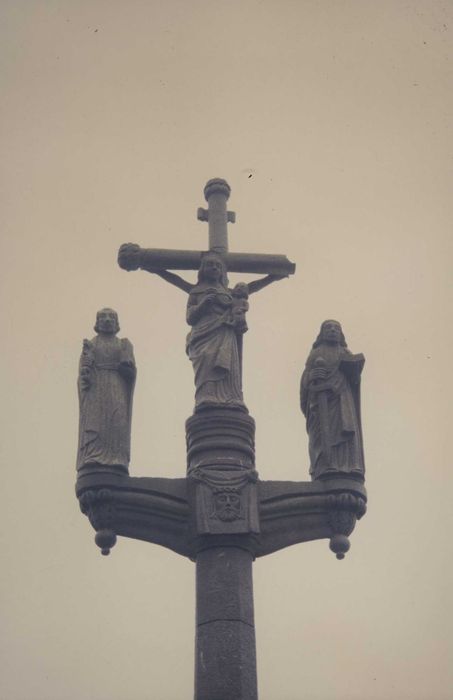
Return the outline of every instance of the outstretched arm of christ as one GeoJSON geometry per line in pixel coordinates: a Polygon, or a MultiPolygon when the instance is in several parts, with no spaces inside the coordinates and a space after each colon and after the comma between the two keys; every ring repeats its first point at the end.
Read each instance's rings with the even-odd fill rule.
{"type": "Polygon", "coordinates": [[[161,270],[150,267],[142,266],[141,270],[142,269],[152,273],[156,274],[166,281],[180,289],[189,294],[194,286],[194,285],[190,283],[178,275],[167,270],[161,270]]]}
{"type": "Polygon", "coordinates": [[[121,245],[118,256],[118,262],[121,268],[130,271],[140,269],[156,274],[166,281],[189,294],[195,285],[190,283],[178,275],[165,269],[160,269],[152,265],[147,259],[147,251],[136,244],[129,243],[121,245]]]}
{"type": "Polygon", "coordinates": [[[274,275],[270,274],[266,276],[257,280],[252,281],[247,284],[249,293],[250,294],[254,293],[262,289],[272,283],[286,278],[289,276],[287,275],[274,275]]]}

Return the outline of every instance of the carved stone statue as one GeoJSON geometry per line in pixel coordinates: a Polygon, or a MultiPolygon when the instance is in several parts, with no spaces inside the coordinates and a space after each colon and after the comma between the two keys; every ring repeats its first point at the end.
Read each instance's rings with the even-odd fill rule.
{"type": "Polygon", "coordinates": [[[235,408],[244,408],[242,393],[238,337],[243,331],[243,325],[238,323],[238,317],[233,312],[233,298],[226,281],[226,271],[219,255],[210,253],[203,257],[198,276],[198,283],[190,291],[187,308],[187,322],[192,328],[187,337],[187,353],[192,363],[195,375],[196,400],[196,410],[211,406],[224,405],[235,408]]]}
{"type": "Polygon", "coordinates": [[[249,295],[249,287],[245,282],[240,282],[235,285],[231,292],[232,296],[232,313],[235,327],[239,329],[243,333],[248,330],[246,319],[246,314],[249,309],[249,304],[247,300],[249,295]]]}
{"type": "Polygon", "coordinates": [[[191,330],[187,338],[186,351],[192,363],[195,377],[195,411],[216,407],[224,407],[247,410],[243,401],[241,369],[242,357],[242,334],[248,330],[245,315],[248,308],[248,296],[275,281],[283,279],[286,275],[275,275],[271,274],[247,284],[239,283],[232,290],[228,287],[226,266],[222,256],[212,251],[202,254],[197,284],[191,284],[178,275],[167,270],[159,269],[147,263],[147,251],[142,249],[138,245],[129,243],[121,246],[119,254],[120,265],[123,269],[132,270],[140,268],[156,274],[165,280],[189,294],[186,318],[191,330]]]}
{"type": "Polygon", "coordinates": [[[333,320],[326,320],[322,325],[318,336],[309,355],[302,377],[300,391],[301,408],[306,418],[306,425],[309,438],[310,472],[313,479],[324,478],[341,473],[363,480],[364,476],[364,463],[360,408],[360,378],[365,359],[362,354],[352,354],[347,347],[340,323],[333,320]]]}
{"type": "Polygon", "coordinates": [[[119,330],[118,315],[113,309],[105,308],[97,312],[95,330],[98,334],[91,340],[84,340],[82,354],[80,359],[78,383],[80,414],[77,469],[82,471],[99,466],[127,473],[130,459],[130,439],[132,403],[136,372],[132,343],[126,338],[120,339],[115,336],[119,330]]]}

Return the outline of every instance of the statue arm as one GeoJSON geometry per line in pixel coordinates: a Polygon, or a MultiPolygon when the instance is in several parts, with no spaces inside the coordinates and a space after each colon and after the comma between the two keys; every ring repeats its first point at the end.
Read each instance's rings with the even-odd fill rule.
{"type": "Polygon", "coordinates": [[[271,274],[254,281],[248,283],[248,289],[250,294],[257,292],[274,282],[284,279],[288,277],[288,275],[273,275],[271,274]]]}
{"type": "Polygon", "coordinates": [[[127,338],[121,339],[121,358],[119,366],[119,371],[125,379],[127,379],[132,382],[135,381],[136,375],[136,367],[132,344],[127,338]]]}
{"type": "Polygon", "coordinates": [[[300,406],[303,413],[307,418],[307,416],[310,390],[312,386],[312,380],[313,358],[311,351],[307,359],[304,370],[301,377],[300,386],[300,406]]]}
{"type": "Polygon", "coordinates": [[[199,301],[197,299],[197,295],[191,294],[188,301],[186,316],[187,323],[192,326],[196,324],[201,318],[206,311],[209,306],[215,301],[215,294],[208,294],[199,301]]]}
{"type": "Polygon", "coordinates": [[[191,291],[194,285],[190,283],[178,275],[167,270],[152,269],[144,266],[142,266],[142,269],[156,274],[166,281],[187,293],[190,294],[191,291]]]}
{"type": "Polygon", "coordinates": [[[303,413],[306,417],[308,405],[308,387],[307,374],[307,370],[304,370],[301,378],[300,385],[300,406],[303,413]]]}
{"type": "Polygon", "coordinates": [[[186,318],[187,323],[192,326],[198,322],[202,315],[203,307],[202,302],[198,303],[196,297],[190,294],[187,307],[186,318]]]}

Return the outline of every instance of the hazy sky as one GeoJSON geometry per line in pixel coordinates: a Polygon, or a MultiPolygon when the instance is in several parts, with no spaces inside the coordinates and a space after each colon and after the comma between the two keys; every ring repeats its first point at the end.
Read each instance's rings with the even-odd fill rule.
{"type": "Polygon", "coordinates": [[[298,545],[254,563],[255,602],[260,700],[446,700],[452,697],[447,665],[451,636],[451,410],[451,363],[452,81],[453,2],[368,0],[168,0],[1,0],[2,200],[3,359],[1,530],[2,666],[0,700],[190,700],[193,692],[194,622],[194,564],[161,547],[120,538],[110,557],[101,557],[74,495],[78,408],[75,382],[82,338],[92,337],[95,312],[106,304],[118,310],[123,335],[134,343],[138,372],[133,421],[131,475],[177,477],[185,475],[184,422],[193,409],[193,376],[184,352],[186,295],[144,272],[126,273],[116,266],[117,247],[128,240],[150,247],[206,249],[208,227],[195,218],[206,180],[216,176],[229,180],[237,223],[230,226],[230,250],[285,254],[297,264],[297,275],[252,296],[245,343],[244,388],[246,402],[257,423],[257,467],[262,479],[308,480],[307,436],[298,404],[299,378],[312,343],[324,318],[341,320],[351,351],[366,354],[362,393],[369,512],[356,528],[346,560],[338,562],[324,541],[298,545]]]}

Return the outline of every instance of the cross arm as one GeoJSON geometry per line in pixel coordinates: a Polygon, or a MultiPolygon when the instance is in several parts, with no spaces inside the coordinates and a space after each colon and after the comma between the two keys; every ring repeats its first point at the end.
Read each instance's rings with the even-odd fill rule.
{"type": "MultiPolygon", "coordinates": [[[[197,210],[197,219],[204,222],[209,222],[209,212],[206,208],[199,207],[197,210]]],[[[226,218],[227,222],[232,223],[236,223],[236,215],[234,211],[226,211],[226,218]]]]}
{"type": "MultiPolygon", "coordinates": [[[[203,251],[142,248],[135,244],[125,244],[119,249],[118,262],[120,267],[128,271],[140,269],[181,270],[199,270],[203,251]]],[[[228,271],[233,272],[264,274],[283,276],[294,274],[296,266],[285,255],[271,254],[237,253],[224,253],[223,255],[228,271]]]]}

